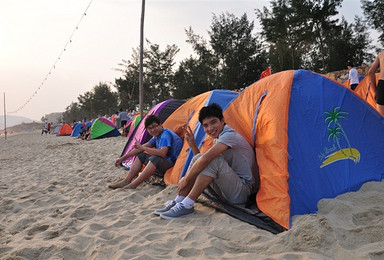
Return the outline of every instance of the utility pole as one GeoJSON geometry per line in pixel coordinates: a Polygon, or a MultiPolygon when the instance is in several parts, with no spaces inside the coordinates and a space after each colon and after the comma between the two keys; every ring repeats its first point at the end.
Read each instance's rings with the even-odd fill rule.
{"type": "Polygon", "coordinates": [[[139,106],[141,119],[143,119],[143,105],[144,99],[143,80],[143,56],[144,28],[144,24],[145,4],[145,0],[142,0],[142,10],[141,17],[140,36],[140,62],[139,81],[139,106]]]}
{"type": "Polygon", "coordinates": [[[6,111],[5,96],[5,92],[3,93],[4,99],[4,128],[5,140],[7,140],[7,136],[6,121],[6,111]]]}

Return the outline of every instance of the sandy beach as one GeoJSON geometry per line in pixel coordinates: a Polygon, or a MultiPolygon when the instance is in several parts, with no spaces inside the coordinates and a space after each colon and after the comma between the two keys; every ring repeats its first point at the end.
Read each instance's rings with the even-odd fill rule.
{"type": "Polygon", "coordinates": [[[384,182],[370,182],[363,185],[360,191],[341,195],[333,199],[325,199],[319,202],[319,212],[315,214],[294,217],[292,228],[288,231],[275,235],[198,203],[195,208],[196,214],[191,217],[173,220],[161,219],[152,213],[176,195],[176,185],[164,188],[147,184],[141,185],[135,190],[111,190],[106,187],[126,172],[122,168],[114,168],[113,163],[120,155],[126,143],[126,137],[116,137],[96,140],[84,141],[70,137],[57,137],[36,132],[8,136],[8,140],[0,139],[0,259],[179,259],[183,258],[198,259],[384,259],[384,182]]]}

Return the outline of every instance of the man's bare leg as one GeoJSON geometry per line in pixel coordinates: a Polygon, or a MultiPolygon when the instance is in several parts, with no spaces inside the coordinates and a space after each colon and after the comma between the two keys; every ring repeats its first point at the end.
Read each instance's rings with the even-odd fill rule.
{"type": "Polygon", "coordinates": [[[138,157],[137,156],[133,163],[124,180],[120,182],[113,184],[109,185],[108,187],[112,189],[122,188],[126,186],[131,183],[131,182],[134,178],[140,171],[142,167],[142,164],[138,157]]]}
{"type": "Polygon", "coordinates": [[[195,181],[193,186],[187,196],[194,201],[196,201],[198,198],[213,180],[213,178],[208,176],[199,174],[195,181]]]}
{"type": "Polygon", "coordinates": [[[125,186],[122,188],[127,189],[135,189],[135,188],[146,180],[153,175],[156,170],[156,166],[150,161],[146,166],[144,169],[135,180],[129,183],[125,186]]]}

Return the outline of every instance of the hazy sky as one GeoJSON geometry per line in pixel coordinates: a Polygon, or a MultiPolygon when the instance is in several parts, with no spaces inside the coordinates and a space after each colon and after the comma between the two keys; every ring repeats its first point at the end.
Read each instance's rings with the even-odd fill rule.
{"type": "MultiPolygon", "coordinates": [[[[89,91],[100,82],[112,82],[122,74],[114,70],[123,59],[131,59],[132,49],[139,46],[141,5],[140,0],[93,0],[77,31],[75,28],[91,0],[0,0],[0,115],[4,112],[3,92],[5,93],[7,114],[17,110],[30,100],[22,109],[11,115],[22,116],[37,120],[46,114],[54,112],[63,112],[71,102],[76,102],[79,95],[89,91]],[[72,40],[63,52],[64,47],[73,32],[72,40]]],[[[227,11],[239,17],[246,12],[249,20],[255,20],[256,27],[259,27],[256,20],[255,10],[269,5],[269,1],[259,0],[248,1],[242,0],[146,0],[144,37],[156,44],[163,50],[167,44],[175,44],[181,49],[175,58],[180,61],[193,53],[186,41],[185,29],[191,26],[194,31],[208,39],[207,32],[212,20],[212,14],[218,15],[227,11]]],[[[355,14],[361,15],[360,0],[344,0],[340,13],[345,17],[351,23],[355,14]]]]}

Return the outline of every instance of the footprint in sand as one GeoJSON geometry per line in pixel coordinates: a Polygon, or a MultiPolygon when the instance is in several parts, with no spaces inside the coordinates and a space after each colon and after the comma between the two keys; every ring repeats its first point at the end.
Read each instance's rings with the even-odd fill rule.
{"type": "Polygon", "coordinates": [[[382,210],[378,209],[373,209],[371,210],[366,212],[354,214],[352,216],[352,220],[354,224],[358,226],[365,225],[372,225],[373,223],[376,224],[382,220],[384,216],[384,212],[382,210]]]}
{"type": "Polygon", "coordinates": [[[185,248],[187,249],[182,249],[178,250],[177,254],[182,257],[188,257],[201,256],[203,252],[201,251],[203,250],[192,248],[185,248]]]}
{"type": "Polygon", "coordinates": [[[27,231],[27,237],[24,239],[28,240],[32,239],[35,234],[46,231],[49,227],[49,225],[44,225],[40,226],[34,227],[28,230],[27,231]]]}
{"type": "Polygon", "coordinates": [[[93,218],[95,216],[96,212],[94,209],[87,207],[79,207],[81,208],[77,208],[71,215],[71,217],[75,218],[79,220],[89,220],[93,218]]]}

